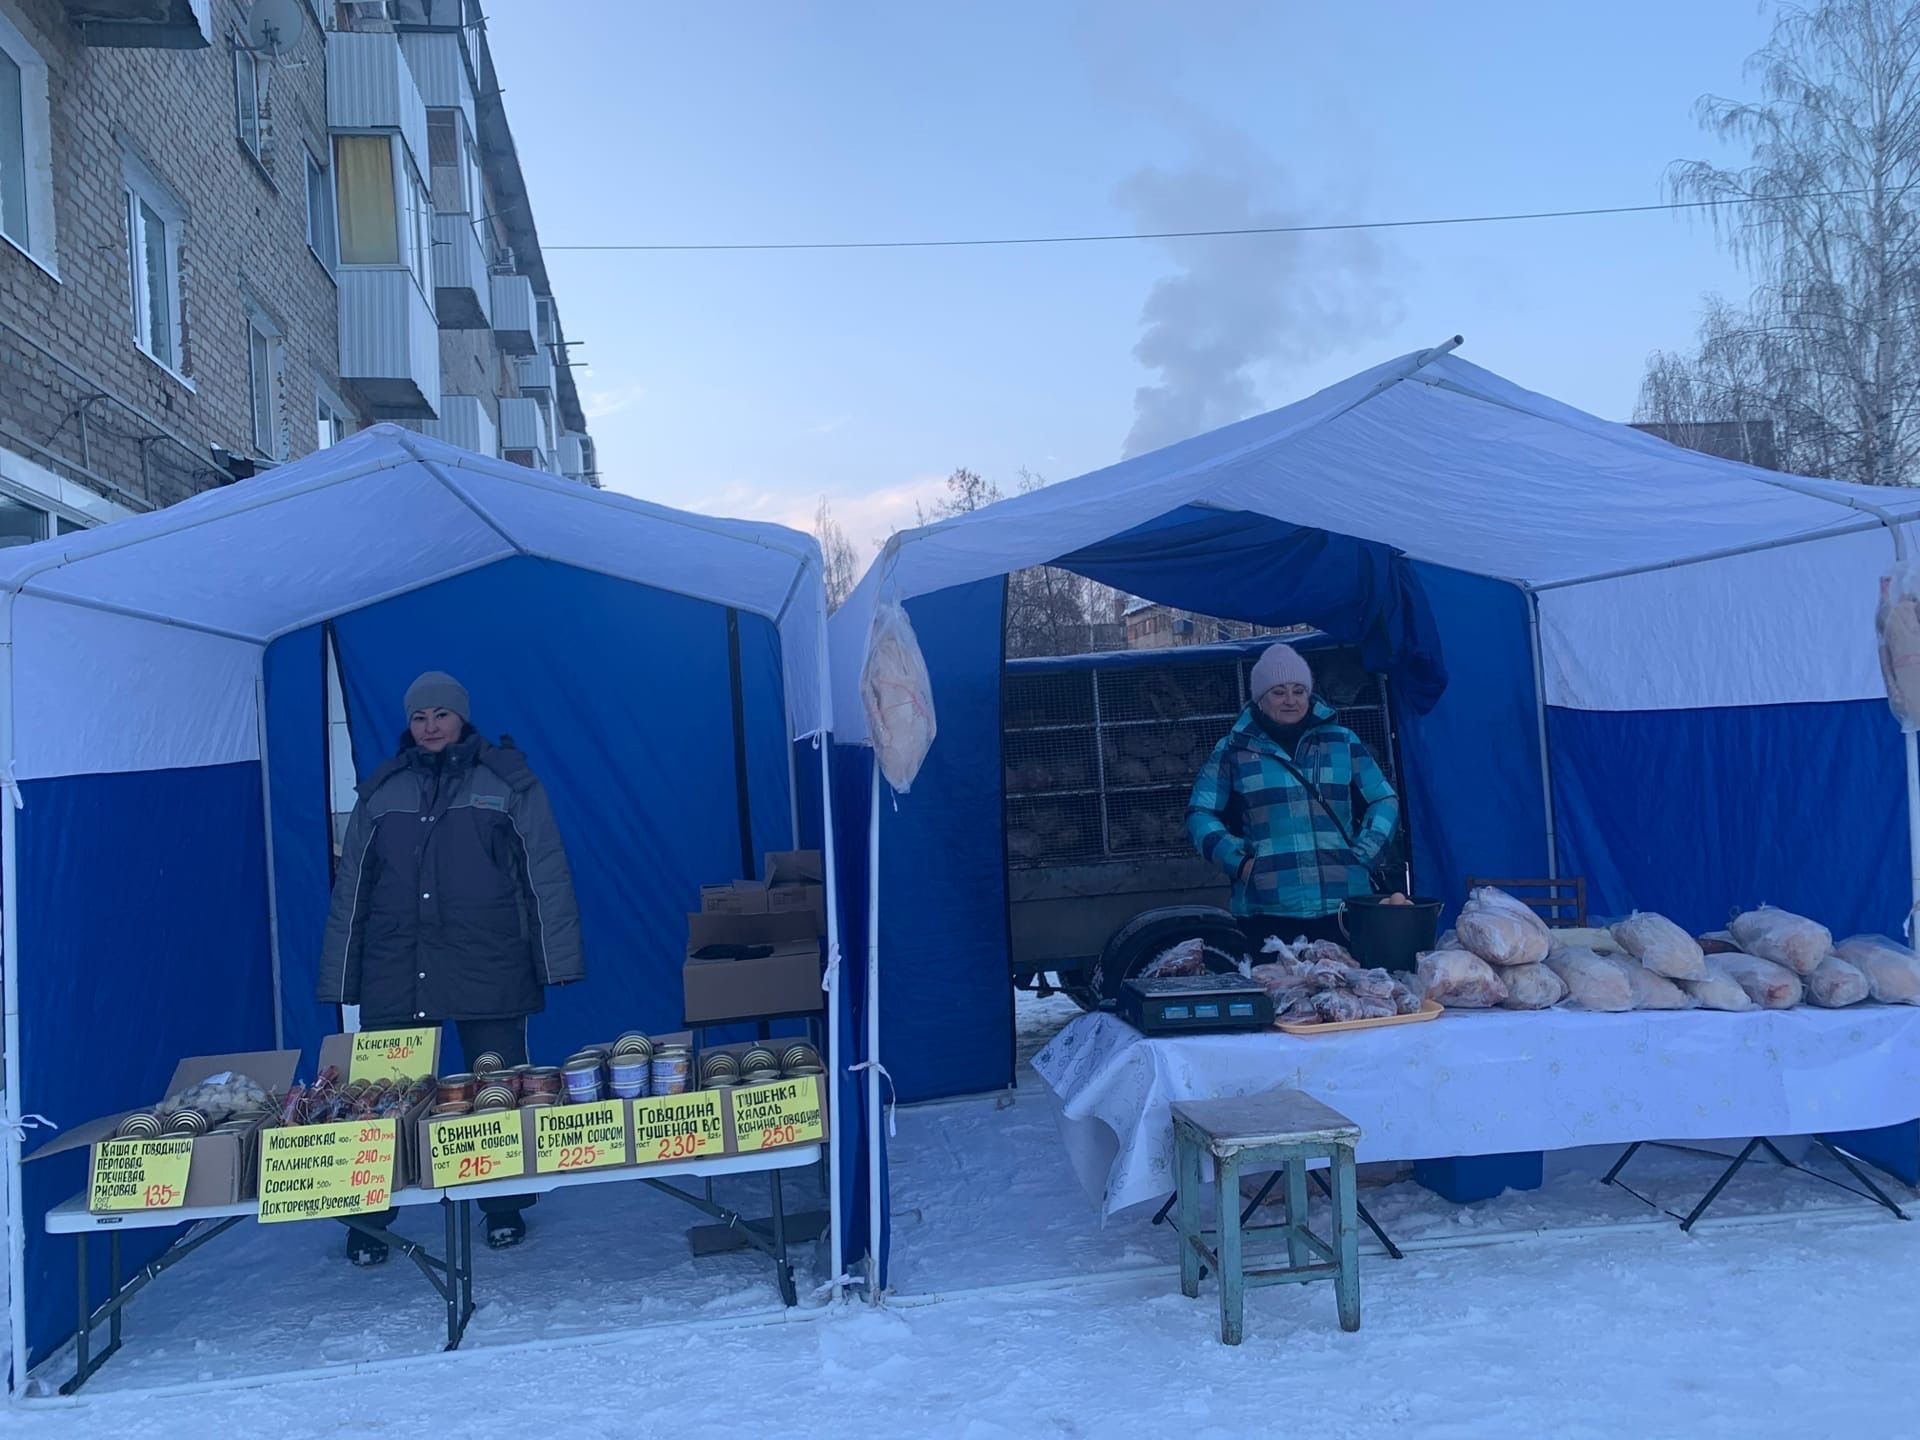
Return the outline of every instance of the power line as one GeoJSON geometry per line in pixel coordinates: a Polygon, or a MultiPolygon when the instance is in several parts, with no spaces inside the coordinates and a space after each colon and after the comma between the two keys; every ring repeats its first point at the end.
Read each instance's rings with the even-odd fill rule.
{"type": "Polygon", "coordinates": [[[1698,210],[1758,203],[1779,204],[1808,200],[1856,198],[1873,193],[1864,189],[1809,192],[1785,196],[1737,197],[1574,209],[1386,220],[1144,232],[1126,232],[1033,236],[903,240],[685,243],[543,244],[542,251],[601,252],[715,252],[981,248],[1310,234],[1470,225],[1698,210]]]}

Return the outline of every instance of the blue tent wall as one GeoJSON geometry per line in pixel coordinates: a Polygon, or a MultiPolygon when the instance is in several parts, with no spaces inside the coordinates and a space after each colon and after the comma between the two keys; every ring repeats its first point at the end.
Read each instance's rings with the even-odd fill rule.
{"type": "MultiPolygon", "coordinates": [[[[589,967],[588,982],[547,992],[547,1011],[532,1021],[533,1051],[552,1057],[625,1028],[680,1029],[686,912],[697,906],[698,885],[737,876],[740,865],[725,608],[555,563],[523,558],[505,561],[338,618],[333,625],[358,770],[365,775],[393,753],[404,727],[402,699],[407,684],[424,669],[445,669],[460,678],[472,695],[475,725],[491,738],[511,733],[549,792],[572,867],[589,967]]],[[[792,831],[778,634],[765,619],[740,617],[754,850],[785,847],[792,831]]]]}
{"type": "Polygon", "coordinates": [[[277,932],[281,962],[283,1038],[287,1048],[300,1048],[310,1063],[317,1059],[319,1040],[338,1029],[334,1007],[317,1005],[313,999],[331,880],[332,823],[327,765],[327,702],[323,629],[317,626],[285,636],[267,648],[264,664],[277,932]]]}
{"type": "Polygon", "coordinates": [[[1725,927],[1729,908],[1771,903],[1816,917],[1838,936],[1865,929],[1899,935],[1909,903],[1902,738],[1883,700],[1856,702],[1660,712],[1595,712],[1549,709],[1558,834],[1564,872],[1587,877],[1591,913],[1611,919],[1635,909],[1657,910],[1695,931],[1725,927]]]}
{"type": "MultiPolygon", "coordinates": [[[[867,1061],[867,1005],[869,821],[874,770],[871,750],[863,746],[834,746],[831,762],[840,953],[841,1021],[839,1036],[842,1081],[841,1102],[836,1114],[842,1159],[843,1272],[858,1264],[869,1248],[870,1126],[880,1124],[881,1165],[884,1176],[887,1144],[883,1118],[867,1114],[865,1072],[852,1072],[851,1066],[867,1061]]],[[[888,1186],[881,1185],[883,1286],[889,1199],[888,1186]]]]}
{"type": "Polygon", "coordinates": [[[1449,687],[1427,714],[1402,703],[1394,686],[1408,830],[1412,840],[1415,880],[1422,893],[1446,901],[1450,915],[1464,899],[1464,881],[1469,875],[1526,877],[1546,874],[1546,828],[1528,597],[1514,585],[1418,562],[1412,568],[1430,604],[1446,658],[1449,687]]]}
{"type": "MultiPolygon", "coordinates": [[[[997,577],[910,600],[906,606],[934,682],[938,735],[908,795],[883,797],[881,815],[882,980],[879,998],[885,1062],[902,1103],[1005,1087],[1013,1080],[1012,991],[1008,964],[1000,703],[1005,581],[997,577]]],[[[864,803],[842,823],[864,833],[868,806],[864,803]]]]}
{"type": "MultiPolygon", "coordinates": [[[[24,783],[17,841],[21,1110],[68,1126],[123,1109],[157,1102],[181,1057],[274,1048],[260,767],[249,762],[193,769],[65,777],[24,783]]],[[[43,1234],[37,1217],[84,1186],[87,1153],[82,1149],[26,1164],[22,1173],[29,1359],[39,1361],[73,1332],[75,1309],[74,1241],[43,1234]]],[[[136,1270],[169,1242],[174,1232],[154,1230],[124,1236],[125,1267],[136,1270]]],[[[92,1301],[105,1298],[105,1246],[97,1246],[92,1301]]],[[[27,1143],[49,1138],[35,1129],[27,1143]]]]}

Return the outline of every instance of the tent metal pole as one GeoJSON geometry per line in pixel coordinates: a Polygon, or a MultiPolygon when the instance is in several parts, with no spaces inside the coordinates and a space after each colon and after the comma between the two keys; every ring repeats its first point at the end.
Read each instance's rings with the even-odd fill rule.
{"type": "Polygon", "coordinates": [[[1732,546],[1688,556],[1571,578],[1532,583],[1530,588],[1542,593],[1658,573],[1682,568],[1861,534],[1885,527],[1884,522],[1877,520],[1864,520],[1841,524],[1814,532],[1732,546]]]}
{"type": "Polygon", "coordinates": [[[6,1133],[6,1228],[10,1354],[8,1389],[15,1396],[23,1390],[28,1358],[26,1323],[24,1258],[26,1226],[22,1188],[23,1109],[20,1046],[20,997],[17,790],[12,779],[15,758],[14,653],[13,633],[16,593],[0,595],[0,697],[0,773],[7,777],[7,793],[0,796],[0,986],[4,986],[4,1113],[0,1115],[0,1127],[6,1133]]]}
{"type": "Polygon", "coordinates": [[[1548,726],[1538,595],[1529,587],[1522,587],[1528,606],[1531,653],[1535,691],[1537,734],[1543,795],[1547,878],[1559,879],[1557,853],[1557,827],[1548,726]]]}
{"type": "Polygon", "coordinates": [[[263,825],[269,949],[272,981],[273,1027],[276,1049],[285,1049],[282,965],[278,914],[271,777],[269,757],[265,671],[265,648],[259,651],[260,664],[256,676],[255,694],[263,825]]]}
{"type": "Polygon", "coordinates": [[[880,1031],[879,1003],[880,835],[882,778],[876,750],[873,756],[869,829],[868,897],[868,939],[865,995],[867,1028],[866,1084],[869,1133],[869,1275],[866,1299],[874,1305],[880,1302],[882,1234],[883,1134],[884,1123],[879,1053],[880,1031]]]}
{"type": "Polygon", "coordinates": [[[844,1270],[841,1211],[842,1159],[841,1112],[839,1106],[841,1076],[850,1058],[843,1051],[839,1029],[842,1006],[842,983],[840,965],[840,930],[837,906],[837,873],[833,826],[831,733],[823,731],[817,736],[821,758],[820,780],[822,795],[824,883],[826,889],[828,965],[826,978],[827,1004],[826,1048],[831,1136],[828,1147],[829,1167],[829,1260],[833,1301],[842,1300],[844,1270]]]}

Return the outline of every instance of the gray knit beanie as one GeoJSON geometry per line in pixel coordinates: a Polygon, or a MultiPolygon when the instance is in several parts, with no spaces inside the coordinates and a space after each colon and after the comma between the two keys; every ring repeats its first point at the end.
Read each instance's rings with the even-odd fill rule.
{"type": "Polygon", "coordinates": [[[1250,695],[1256,702],[1272,689],[1283,684],[1298,683],[1311,690],[1313,682],[1311,671],[1307,662],[1293,647],[1277,642],[1266,649],[1253,666],[1250,682],[1250,695]]]}
{"type": "Polygon", "coordinates": [[[419,711],[443,708],[457,715],[464,721],[470,720],[470,699],[467,691],[452,675],[439,671],[429,671],[419,676],[409,687],[405,696],[405,710],[409,719],[419,711]]]}

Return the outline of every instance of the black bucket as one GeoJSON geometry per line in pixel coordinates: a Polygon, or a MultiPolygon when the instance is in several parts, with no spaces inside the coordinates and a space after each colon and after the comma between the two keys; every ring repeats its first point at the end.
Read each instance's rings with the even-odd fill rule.
{"type": "Polygon", "coordinates": [[[1418,955],[1434,948],[1442,902],[1417,898],[1406,904],[1387,904],[1383,896],[1351,897],[1344,904],[1340,919],[1342,931],[1347,937],[1348,949],[1362,966],[1383,968],[1393,971],[1414,971],[1418,955]]]}

